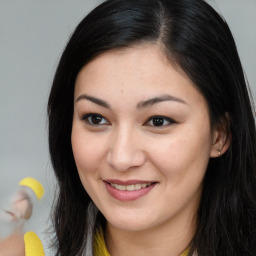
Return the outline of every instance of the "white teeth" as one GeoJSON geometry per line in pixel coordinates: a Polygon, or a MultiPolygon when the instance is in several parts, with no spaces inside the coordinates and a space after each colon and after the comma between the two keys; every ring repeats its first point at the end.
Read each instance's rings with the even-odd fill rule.
{"type": "Polygon", "coordinates": [[[125,189],[126,191],[126,186],[125,185],[111,184],[113,186],[117,189],[120,190],[124,191],[125,189]]]}
{"type": "Polygon", "coordinates": [[[134,187],[135,190],[138,190],[142,188],[142,184],[135,184],[134,187]]]}
{"type": "Polygon", "coordinates": [[[149,183],[135,184],[129,185],[125,186],[127,185],[122,185],[111,183],[110,184],[111,186],[119,190],[124,191],[132,191],[139,190],[143,188],[145,188],[151,185],[153,183],[149,183]]]}
{"type": "Polygon", "coordinates": [[[134,185],[127,185],[127,190],[130,191],[134,191],[134,185]]]}

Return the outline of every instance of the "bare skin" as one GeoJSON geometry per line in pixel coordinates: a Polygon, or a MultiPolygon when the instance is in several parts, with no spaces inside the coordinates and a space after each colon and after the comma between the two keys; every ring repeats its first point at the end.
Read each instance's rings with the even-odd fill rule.
{"type": "Polygon", "coordinates": [[[15,233],[11,235],[4,240],[0,241],[0,256],[24,256],[25,254],[25,247],[23,235],[22,233],[15,233]]]}
{"type": "Polygon", "coordinates": [[[202,192],[202,186],[209,159],[221,155],[217,152],[224,153],[229,145],[225,143],[226,133],[221,129],[211,127],[210,119],[206,101],[190,79],[181,69],[169,62],[159,45],[153,44],[146,44],[109,51],[100,55],[82,68],[76,79],[73,122],[71,139],[73,152],[81,182],[95,204],[107,220],[105,234],[107,248],[111,256],[139,256],[144,255],[151,256],[162,255],[160,256],[180,255],[188,246],[195,233],[196,227],[196,215],[202,192]],[[149,185],[149,189],[144,194],[142,186],[149,185]]]}
{"type": "MultiPolygon", "coordinates": [[[[32,214],[32,204],[30,199],[28,195],[23,191],[19,191],[12,203],[10,211],[6,211],[4,212],[10,216],[10,223],[19,223],[20,220],[26,220],[30,218],[32,214]]],[[[25,254],[25,250],[24,235],[22,229],[22,225],[21,227],[20,225],[19,230],[14,230],[14,231],[11,235],[4,239],[0,240],[0,256],[24,256],[25,254]]]]}

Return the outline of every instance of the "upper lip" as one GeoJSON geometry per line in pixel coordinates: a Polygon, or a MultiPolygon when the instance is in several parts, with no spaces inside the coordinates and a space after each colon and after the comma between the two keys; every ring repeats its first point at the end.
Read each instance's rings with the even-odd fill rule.
{"type": "Polygon", "coordinates": [[[139,184],[152,183],[156,183],[156,181],[140,180],[126,180],[126,181],[114,179],[105,179],[104,181],[108,183],[110,183],[120,185],[128,185],[139,184]]]}

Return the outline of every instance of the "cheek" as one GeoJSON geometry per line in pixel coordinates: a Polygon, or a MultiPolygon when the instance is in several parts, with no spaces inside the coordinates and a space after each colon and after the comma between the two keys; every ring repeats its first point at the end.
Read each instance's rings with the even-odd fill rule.
{"type": "Polygon", "coordinates": [[[99,164],[101,160],[102,153],[101,150],[103,148],[98,146],[101,144],[96,143],[88,133],[84,133],[81,129],[77,129],[76,127],[73,127],[72,132],[71,140],[73,153],[79,176],[84,188],[91,198],[97,201],[97,198],[94,198],[95,192],[95,187],[99,178],[97,170],[99,168],[99,164]]]}
{"type": "Polygon", "coordinates": [[[97,140],[93,139],[91,135],[80,131],[81,130],[74,127],[73,126],[72,132],[71,141],[73,153],[76,165],[80,176],[83,175],[87,175],[91,172],[96,169],[99,162],[102,157],[102,148],[97,140]]]}
{"type": "Polygon", "coordinates": [[[150,151],[155,153],[151,155],[151,160],[160,172],[166,177],[172,180],[172,182],[182,181],[182,179],[185,183],[188,179],[197,177],[201,179],[204,174],[206,170],[210,155],[210,146],[209,133],[208,129],[198,132],[198,130],[189,129],[187,132],[184,128],[184,132],[180,132],[180,133],[158,142],[156,146],[152,146],[152,151],[150,151]]]}

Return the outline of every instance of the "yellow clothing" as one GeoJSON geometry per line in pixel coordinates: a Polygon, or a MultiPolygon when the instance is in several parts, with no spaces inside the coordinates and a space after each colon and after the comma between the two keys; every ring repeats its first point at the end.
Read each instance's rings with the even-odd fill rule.
{"type": "MultiPolygon", "coordinates": [[[[96,233],[94,237],[94,256],[110,256],[109,252],[107,250],[104,237],[103,230],[100,228],[96,233]]],[[[189,249],[185,250],[180,256],[187,256],[189,249]]]]}
{"type": "Polygon", "coordinates": [[[98,229],[94,236],[94,246],[93,244],[94,250],[94,256],[110,256],[110,255],[107,250],[106,246],[103,232],[102,228],[98,229]]]}

